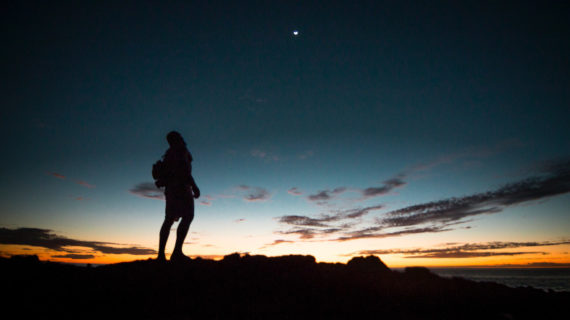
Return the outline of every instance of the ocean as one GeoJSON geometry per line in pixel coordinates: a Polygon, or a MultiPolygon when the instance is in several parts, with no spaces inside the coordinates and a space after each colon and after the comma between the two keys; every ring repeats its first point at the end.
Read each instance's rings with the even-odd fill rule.
{"type": "MultiPolygon", "coordinates": [[[[455,277],[459,277],[474,281],[485,282],[494,282],[515,288],[518,287],[532,287],[546,291],[550,290],[570,292],[570,268],[475,268],[458,268],[448,267],[446,268],[427,268],[432,272],[442,277],[450,278],[455,277]]],[[[405,268],[390,268],[395,271],[403,272],[405,268]]],[[[73,265],[84,266],[88,264],[79,264],[77,263],[73,265]]],[[[99,265],[93,264],[92,268],[99,265]]]]}
{"type": "Polygon", "coordinates": [[[428,268],[434,273],[442,277],[450,278],[453,277],[460,277],[475,281],[486,281],[499,283],[511,287],[524,287],[528,286],[544,290],[565,291],[570,292],[570,268],[428,268]]]}

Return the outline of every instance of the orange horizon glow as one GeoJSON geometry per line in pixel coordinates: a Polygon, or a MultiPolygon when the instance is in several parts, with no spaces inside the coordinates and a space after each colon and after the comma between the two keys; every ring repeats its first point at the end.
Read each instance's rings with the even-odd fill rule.
{"type": "MultiPolygon", "coordinates": [[[[390,268],[401,268],[418,266],[440,268],[468,267],[479,268],[488,267],[503,268],[565,268],[570,267],[570,260],[566,251],[570,250],[570,245],[564,245],[545,254],[529,254],[508,258],[497,256],[478,258],[406,258],[399,254],[376,255],[390,268]]],[[[17,255],[37,255],[40,261],[46,261],[62,263],[104,265],[142,260],[155,259],[156,255],[105,254],[100,254],[92,258],[84,259],[56,258],[52,256],[62,254],[61,252],[37,247],[13,245],[0,245],[2,256],[7,258],[17,255]]],[[[189,257],[211,260],[221,260],[224,256],[237,252],[230,252],[223,254],[210,254],[204,253],[198,254],[186,253],[189,257]]],[[[332,263],[345,263],[354,257],[363,255],[356,254],[337,259],[320,259],[316,257],[317,262],[332,263]]],[[[250,255],[265,255],[269,257],[282,256],[288,254],[266,254],[251,252],[250,255]]],[[[168,259],[171,253],[166,253],[168,259]]],[[[290,253],[294,254],[304,254],[302,253],[290,253]]]]}

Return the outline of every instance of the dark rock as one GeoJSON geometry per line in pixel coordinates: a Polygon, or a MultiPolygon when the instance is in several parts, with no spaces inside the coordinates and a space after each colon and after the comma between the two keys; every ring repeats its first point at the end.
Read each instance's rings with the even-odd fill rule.
{"type": "Polygon", "coordinates": [[[381,260],[381,259],[376,256],[371,255],[366,257],[355,257],[350,260],[347,264],[348,270],[356,270],[362,272],[390,272],[390,270],[381,260]]]}
{"type": "MultiPolygon", "coordinates": [[[[151,319],[195,318],[230,319],[354,318],[375,316],[388,319],[502,319],[510,317],[517,319],[555,318],[558,311],[564,309],[570,299],[570,293],[548,292],[530,288],[515,289],[494,283],[480,283],[458,278],[452,279],[441,278],[425,268],[408,268],[403,272],[393,272],[376,256],[354,258],[347,264],[316,263],[313,256],[296,256],[270,257],[232,254],[219,261],[196,259],[182,263],[158,263],[151,259],[89,268],[45,262],[39,263],[33,258],[0,259],[0,272],[3,276],[4,304],[12,309],[26,310],[27,315],[37,311],[37,317],[67,317],[57,306],[64,304],[84,311],[89,318],[107,318],[125,314],[130,318],[151,319]]],[[[69,313],[68,317],[80,315],[69,313]]]]}
{"type": "Polygon", "coordinates": [[[36,264],[40,262],[40,261],[37,255],[14,255],[9,258],[14,262],[29,264],[36,264]]]}
{"type": "Polygon", "coordinates": [[[406,267],[404,271],[407,274],[411,276],[418,277],[426,277],[437,276],[431,272],[428,268],[422,267],[406,267]]]}

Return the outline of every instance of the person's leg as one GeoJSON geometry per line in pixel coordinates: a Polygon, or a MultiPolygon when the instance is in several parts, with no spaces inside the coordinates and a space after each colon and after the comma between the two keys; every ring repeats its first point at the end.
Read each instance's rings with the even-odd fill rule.
{"type": "Polygon", "coordinates": [[[177,234],[175,246],[172,256],[183,256],[182,247],[186,237],[189,230],[189,227],[193,219],[193,215],[188,217],[183,217],[177,228],[177,234]]]}
{"type": "Polygon", "coordinates": [[[182,217],[182,219],[178,226],[177,231],[177,237],[175,247],[172,256],[175,257],[175,261],[178,258],[185,259],[189,259],[182,253],[182,247],[188,232],[191,223],[194,217],[194,203],[193,198],[189,197],[187,205],[188,214],[182,217]]]}
{"type": "Polygon", "coordinates": [[[157,260],[166,260],[165,257],[165,249],[166,245],[170,232],[170,230],[173,224],[174,220],[170,217],[165,217],[165,219],[160,230],[159,245],[159,250],[157,260]]]}

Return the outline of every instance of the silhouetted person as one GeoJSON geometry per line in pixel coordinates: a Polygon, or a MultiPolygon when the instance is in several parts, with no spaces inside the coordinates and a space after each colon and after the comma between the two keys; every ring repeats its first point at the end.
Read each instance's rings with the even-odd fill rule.
{"type": "Polygon", "coordinates": [[[191,165],[192,157],[186,146],[186,144],[180,133],[173,131],[167,134],[167,140],[170,146],[164,155],[163,159],[165,170],[165,178],[163,182],[165,186],[165,196],[166,200],[165,219],[160,230],[159,249],[157,260],[161,261],[165,261],[165,247],[169,236],[170,230],[174,222],[182,218],[178,226],[175,248],[171,256],[171,261],[189,260],[189,258],[183,254],[182,249],[183,244],[194,216],[194,198],[200,197],[200,191],[193,178],[191,172],[191,165]]]}

